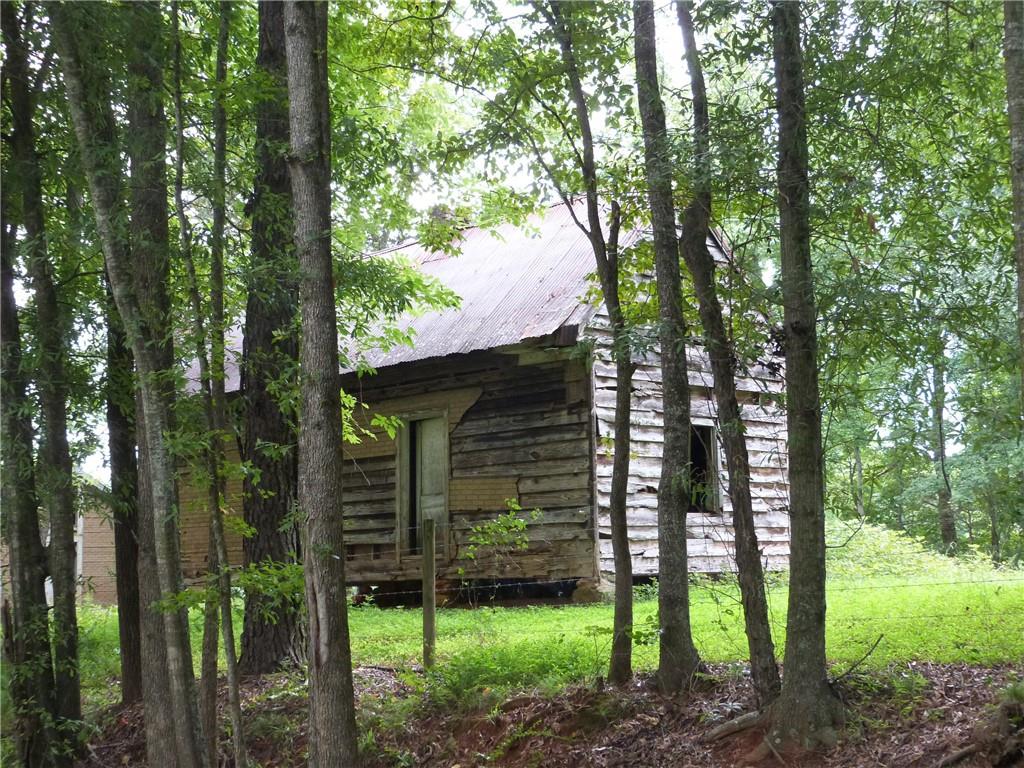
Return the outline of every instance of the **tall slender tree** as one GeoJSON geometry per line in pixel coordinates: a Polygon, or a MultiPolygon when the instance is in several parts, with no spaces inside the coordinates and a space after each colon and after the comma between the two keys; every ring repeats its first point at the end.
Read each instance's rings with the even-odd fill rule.
{"type": "MultiPolygon", "coordinates": [[[[31,768],[44,768],[52,765],[57,738],[54,728],[55,704],[45,582],[47,575],[46,553],[41,541],[38,498],[36,494],[31,409],[28,398],[28,382],[23,367],[19,313],[14,294],[15,228],[7,213],[11,204],[6,183],[0,191],[0,303],[0,365],[2,388],[0,403],[3,431],[2,456],[3,532],[7,551],[10,589],[3,602],[3,647],[9,670],[9,688],[13,710],[13,733],[16,755],[22,764],[31,768]]],[[[8,29],[8,6],[4,4],[4,28],[8,29]]]]}
{"type": "Polygon", "coordinates": [[[575,155],[583,182],[586,211],[586,223],[577,218],[571,197],[558,185],[557,176],[547,163],[538,146],[532,145],[535,155],[552,180],[575,223],[589,240],[594,254],[603,301],[610,320],[616,369],[616,397],[613,468],[609,502],[615,581],[613,632],[609,679],[613,684],[623,685],[632,677],[632,632],[633,616],[632,593],[632,561],[629,547],[627,509],[630,451],[632,380],[636,367],[632,359],[628,329],[620,298],[619,241],[621,215],[619,203],[612,201],[606,231],[602,213],[591,118],[574,46],[572,14],[577,10],[571,2],[553,0],[547,5],[537,5],[555,36],[559,49],[576,123],[573,128],[578,133],[582,151],[575,155]]]}
{"type": "Polygon", "coordinates": [[[778,204],[780,221],[781,279],[784,320],[790,480],[791,556],[784,676],[780,697],[774,703],[763,752],[834,745],[837,735],[836,725],[842,720],[842,706],[827,681],[825,649],[825,556],[823,462],[817,354],[816,316],[811,251],[807,134],[801,42],[801,7],[799,3],[776,0],[772,4],[775,73],[779,127],[778,144],[778,204]]]}
{"type": "MultiPolygon", "coordinates": [[[[53,30],[58,46],[81,160],[88,179],[94,213],[112,290],[138,370],[145,483],[145,497],[139,507],[152,513],[140,522],[140,580],[143,586],[156,582],[158,599],[178,593],[182,586],[175,517],[174,461],[166,437],[172,425],[167,376],[173,361],[166,358],[170,335],[166,283],[159,280],[167,265],[167,190],[163,166],[166,132],[162,102],[162,66],[165,37],[159,5],[138,2],[124,10],[132,15],[129,48],[129,120],[132,124],[132,211],[133,249],[129,252],[118,136],[110,97],[109,74],[95,58],[83,54],[80,36],[88,34],[102,40],[96,7],[61,4],[52,7],[53,30]],[[152,531],[155,574],[145,552],[147,523],[152,531]],[[147,152],[140,152],[145,141],[156,139],[147,152]]],[[[160,619],[164,643],[148,632],[157,622],[144,620],[144,661],[143,684],[147,715],[147,751],[151,765],[162,764],[173,754],[180,768],[207,766],[196,705],[190,648],[185,610],[162,610],[147,601],[147,613],[160,619]]]]}
{"type": "Polygon", "coordinates": [[[715,276],[715,262],[707,246],[712,208],[712,178],[709,111],[703,71],[696,42],[691,3],[685,0],[678,0],[676,5],[678,22],[682,33],[691,91],[694,117],[693,140],[694,158],[692,199],[683,211],[679,249],[692,277],[697,298],[705,348],[711,365],[719,428],[726,458],[735,542],[735,554],[753,681],[759,704],[763,707],[779,694],[780,681],[769,622],[762,561],[756,533],[751,493],[749,456],[736,387],[736,352],[725,324],[715,276]]]}
{"type": "MultiPolygon", "coordinates": [[[[35,300],[36,320],[35,327],[39,361],[35,377],[41,408],[42,430],[39,459],[35,476],[37,492],[48,513],[50,534],[47,549],[53,593],[52,636],[56,714],[61,731],[72,731],[81,718],[81,701],[78,662],[76,543],[77,517],[72,462],[67,427],[68,393],[65,355],[70,343],[67,312],[61,309],[48,240],[43,195],[43,178],[37,150],[34,126],[40,80],[29,70],[27,40],[13,11],[4,14],[3,35],[6,49],[12,126],[10,141],[21,203],[20,214],[25,236],[22,245],[35,300]]],[[[31,19],[33,7],[30,3],[23,9],[22,18],[31,19]]]]}
{"type": "Polygon", "coordinates": [[[1017,0],[1004,0],[1004,56],[1008,110],[1010,130],[1010,170],[1012,189],[1012,218],[1017,284],[1017,330],[1020,397],[1020,409],[1021,431],[1024,435],[1024,4],[1017,0]]]}
{"type": "Polygon", "coordinates": [[[659,333],[664,413],[662,460],[658,494],[659,590],[659,685],[664,692],[673,693],[689,685],[701,662],[693,641],[689,613],[689,585],[686,518],[692,501],[690,392],[687,358],[687,326],[684,317],[673,196],[672,167],[664,109],[659,90],[654,9],[652,0],[635,0],[633,4],[637,94],[643,133],[647,193],[653,230],[654,254],[659,305],[659,333]]]}
{"type": "Polygon", "coordinates": [[[129,704],[142,700],[141,620],[140,610],[138,522],[138,467],[136,453],[134,378],[134,361],[107,281],[105,311],[107,340],[105,393],[113,527],[114,531],[115,569],[118,615],[122,703],[129,704]]]}
{"type": "Polygon", "coordinates": [[[940,334],[933,353],[934,357],[931,366],[932,375],[930,405],[932,421],[931,440],[933,465],[937,487],[935,501],[936,517],[944,550],[949,555],[955,554],[958,542],[956,523],[952,502],[952,488],[947,464],[946,447],[946,359],[945,340],[940,334]]]}
{"type": "MultiPolygon", "coordinates": [[[[289,138],[287,96],[287,78],[283,5],[272,0],[260,0],[257,66],[268,86],[256,104],[256,176],[251,206],[252,218],[251,258],[247,271],[247,291],[241,376],[243,397],[241,457],[253,467],[243,478],[243,517],[254,533],[243,541],[245,565],[294,562],[300,551],[296,525],[291,523],[297,488],[296,434],[291,420],[274,396],[279,381],[295,369],[298,351],[293,327],[298,299],[294,265],[292,204],[286,156],[289,138]]],[[[299,608],[291,601],[274,600],[253,589],[246,593],[240,665],[244,674],[270,673],[304,655],[296,642],[300,631],[299,608]]]]}
{"type": "Polygon", "coordinates": [[[310,767],[321,768],[355,765],[358,761],[358,752],[347,609],[342,503],[342,417],[340,396],[338,339],[331,240],[331,128],[327,69],[328,3],[287,1],[284,8],[287,59],[291,151],[289,163],[295,215],[295,247],[300,269],[299,297],[301,318],[301,418],[299,432],[299,507],[305,521],[304,557],[306,602],[309,620],[310,767]]]}
{"type": "MultiPolygon", "coordinates": [[[[231,597],[231,577],[222,512],[223,418],[223,374],[223,367],[219,372],[211,371],[210,350],[219,349],[223,366],[223,337],[217,342],[223,320],[223,262],[221,253],[217,263],[211,264],[212,304],[216,305],[212,322],[220,325],[208,333],[204,305],[194,258],[192,228],[184,203],[185,115],[182,80],[182,52],[179,2],[171,4],[173,47],[173,84],[175,127],[175,166],[174,197],[179,229],[179,250],[186,272],[188,293],[192,311],[192,332],[200,373],[200,387],[205,435],[203,454],[205,461],[210,538],[214,544],[210,564],[215,606],[219,605],[226,670],[235,766],[243,768],[246,764],[231,597]],[[219,401],[214,398],[214,378],[221,379],[219,401]]],[[[218,39],[216,74],[219,86],[223,86],[226,68],[230,5],[222,2],[218,39]]],[[[217,763],[216,706],[203,722],[208,762],[213,765],[217,763]]],[[[216,640],[214,636],[214,662],[211,670],[204,670],[203,685],[211,688],[216,703],[216,640]]],[[[223,184],[213,196],[221,205],[219,226],[223,228],[223,184]]],[[[217,141],[221,162],[219,170],[223,174],[223,146],[217,141]]],[[[226,131],[225,121],[220,120],[215,130],[226,131]]],[[[208,642],[204,636],[204,658],[208,642]]]]}

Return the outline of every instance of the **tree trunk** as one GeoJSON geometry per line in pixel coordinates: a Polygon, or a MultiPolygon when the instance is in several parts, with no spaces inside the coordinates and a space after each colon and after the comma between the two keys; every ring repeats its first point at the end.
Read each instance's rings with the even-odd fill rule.
{"type": "MultiPolygon", "coordinates": [[[[211,334],[210,410],[216,474],[216,494],[219,499],[224,496],[223,463],[223,445],[227,435],[227,407],[225,389],[224,234],[226,215],[225,191],[227,123],[225,106],[229,34],[233,4],[224,0],[220,5],[215,81],[216,86],[213,110],[214,124],[214,170],[212,194],[213,217],[211,236],[211,334]]],[[[221,507],[217,505],[211,526],[217,551],[222,634],[225,653],[229,708],[232,730],[233,755],[236,768],[245,768],[247,761],[241,710],[239,671],[235,639],[235,628],[232,610],[232,583],[221,507]]]]}
{"type": "Polygon", "coordinates": [[[136,441],[134,418],[134,365],[108,284],[106,306],[107,350],[106,401],[106,416],[113,511],[115,565],[120,651],[122,703],[126,705],[143,699],[142,676],[140,609],[138,519],[138,468],[135,451],[136,441]]]}
{"type": "Polygon", "coordinates": [[[614,452],[609,504],[615,578],[612,649],[609,670],[609,681],[614,685],[625,685],[632,677],[633,584],[631,554],[628,535],[627,504],[630,459],[632,378],[635,370],[624,334],[620,332],[616,355],[616,406],[614,424],[614,452]]]}
{"type": "MultiPolygon", "coordinates": [[[[292,238],[293,224],[288,168],[282,148],[289,142],[283,4],[272,0],[260,0],[259,5],[259,47],[257,66],[273,86],[256,106],[256,141],[257,169],[252,208],[252,255],[249,267],[243,348],[242,383],[244,410],[241,449],[242,460],[252,463],[253,472],[245,474],[243,493],[244,520],[255,532],[243,542],[245,565],[295,562],[300,552],[296,526],[288,523],[296,500],[296,435],[292,424],[272,393],[274,384],[287,371],[294,370],[298,352],[293,326],[298,297],[292,238]]],[[[253,590],[246,592],[241,660],[242,674],[267,674],[302,658],[299,606],[290,599],[276,600],[253,590]]]]}
{"type": "Polygon", "coordinates": [[[1024,435],[1024,4],[1017,0],[1004,0],[1004,58],[1007,86],[1007,97],[1010,132],[1010,169],[1013,202],[1012,215],[1017,282],[1017,304],[1018,366],[1020,377],[1020,429],[1024,435]]]}
{"type": "Polygon", "coordinates": [[[686,519],[692,496],[690,444],[691,420],[686,338],[688,332],[682,311],[681,283],[672,186],[672,168],[664,110],[659,92],[654,11],[651,0],[636,0],[633,4],[636,75],[639,108],[643,129],[645,166],[654,245],[654,254],[659,304],[659,333],[664,412],[662,460],[658,497],[659,591],[659,648],[658,685],[664,693],[675,693],[689,686],[701,662],[693,641],[690,620],[686,519]]]}
{"type": "MultiPolygon", "coordinates": [[[[132,164],[132,212],[133,252],[129,255],[121,188],[120,154],[111,104],[108,74],[80,51],[79,34],[101,34],[94,6],[53,5],[53,27],[58,46],[81,159],[88,178],[97,227],[114,296],[138,368],[140,385],[143,481],[139,486],[149,493],[140,509],[152,511],[151,527],[156,569],[155,579],[145,553],[146,536],[140,536],[140,579],[145,590],[156,580],[159,599],[176,594],[182,587],[175,518],[174,465],[166,437],[172,426],[167,374],[174,360],[166,358],[170,343],[166,274],[167,264],[167,212],[164,162],[166,129],[162,104],[163,28],[158,5],[138,2],[125,9],[132,14],[132,39],[129,45],[129,115],[132,137],[129,153],[132,164]]],[[[206,765],[197,710],[185,610],[158,612],[149,604],[146,614],[162,619],[165,655],[151,642],[157,638],[143,627],[143,684],[147,715],[147,749],[150,765],[165,764],[172,754],[181,768],[195,768],[206,765]]]]}
{"type": "MultiPolygon", "coordinates": [[[[156,517],[153,504],[150,454],[145,435],[145,416],[141,393],[136,393],[135,418],[138,456],[137,499],[137,577],[139,588],[142,671],[142,696],[145,713],[157,713],[166,707],[170,696],[164,623],[159,607],[161,593],[156,571],[156,542],[155,533],[156,517]]],[[[176,743],[173,723],[166,717],[146,715],[145,722],[147,760],[151,763],[154,759],[173,753],[176,743]]]]}
{"type": "MultiPolygon", "coordinates": [[[[134,45],[128,46],[128,108],[129,136],[127,149],[130,165],[130,219],[133,269],[132,286],[137,296],[139,329],[150,341],[148,372],[143,368],[137,348],[135,354],[140,390],[137,402],[137,419],[140,453],[140,547],[139,572],[143,630],[143,684],[147,737],[148,760],[166,760],[167,750],[160,745],[170,740],[181,768],[199,760],[186,732],[189,715],[178,713],[170,723],[162,713],[169,706],[186,706],[175,700],[184,686],[194,687],[190,652],[171,647],[189,643],[185,610],[175,613],[157,607],[162,598],[180,590],[180,565],[174,575],[166,574],[172,559],[177,562],[178,537],[173,483],[166,474],[174,471],[162,437],[172,424],[174,348],[168,329],[170,315],[168,206],[165,164],[167,128],[164,110],[162,64],[165,59],[163,28],[159,7],[152,3],[132,4],[134,45]],[[171,670],[177,656],[178,670],[171,670]],[[151,733],[157,746],[150,747],[151,733]]],[[[135,346],[125,308],[118,304],[130,343],[135,346]]],[[[117,294],[113,271],[107,263],[116,300],[117,294]]],[[[188,710],[195,709],[194,695],[189,694],[188,710]]]]}
{"type": "Polygon", "coordinates": [[[956,553],[958,542],[956,523],[952,503],[952,491],[946,465],[944,416],[945,406],[945,352],[943,348],[938,351],[938,356],[932,366],[932,391],[931,404],[933,427],[933,467],[939,487],[936,497],[936,510],[941,539],[945,553],[951,555],[956,553]]]}
{"type": "Polygon", "coordinates": [[[219,592],[215,576],[218,565],[217,550],[212,527],[212,518],[208,529],[207,563],[208,567],[207,580],[205,585],[207,592],[203,606],[203,628],[201,640],[201,650],[198,709],[204,737],[204,748],[210,765],[218,765],[218,749],[220,730],[218,723],[218,657],[219,643],[218,632],[220,627],[219,614],[219,592]]]}
{"type": "MultiPolygon", "coordinates": [[[[632,676],[632,637],[633,625],[632,584],[633,578],[628,533],[627,508],[630,457],[632,376],[635,371],[626,324],[619,297],[618,243],[621,218],[620,206],[613,200],[607,236],[603,229],[593,137],[588,106],[575,54],[571,24],[572,2],[552,0],[548,7],[538,6],[554,32],[569,83],[569,94],[574,106],[582,147],[579,165],[585,188],[587,224],[583,224],[575,214],[572,200],[559,189],[564,203],[579,229],[587,235],[594,254],[602,295],[611,325],[616,373],[616,405],[613,467],[609,505],[615,578],[615,594],[612,649],[609,670],[609,681],[615,685],[624,685],[632,676]]],[[[538,161],[547,168],[544,157],[538,152],[538,161]]],[[[559,183],[548,170],[556,187],[559,183]]]]}
{"type": "Polygon", "coordinates": [[[863,479],[863,466],[860,446],[859,442],[854,444],[854,463],[852,469],[852,489],[856,514],[858,519],[863,521],[865,516],[864,492],[863,479]]]}
{"type": "Polygon", "coordinates": [[[905,531],[907,530],[904,513],[904,508],[902,500],[902,496],[905,490],[903,467],[903,460],[899,459],[896,466],[897,497],[894,501],[894,504],[897,516],[897,529],[905,531]]]}
{"type": "Polygon", "coordinates": [[[788,433],[789,437],[791,538],[790,581],[783,683],[780,695],[773,706],[771,727],[765,738],[775,751],[834,745],[843,708],[827,682],[825,647],[825,615],[826,611],[823,460],[817,359],[816,310],[812,267],[809,213],[808,159],[800,33],[801,11],[799,3],[773,1],[774,56],[779,126],[778,203],[780,217],[781,279],[784,314],[788,433]]]}
{"type": "MultiPolygon", "coordinates": [[[[181,46],[178,2],[172,2],[172,17],[174,48],[174,104],[176,131],[175,204],[179,227],[181,257],[184,262],[193,317],[193,335],[200,372],[200,385],[206,440],[203,453],[206,459],[208,509],[213,556],[210,560],[211,573],[215,575],[214,588],[221,611],[220,624],[223,635],[235,766],[243,768],[246,764],[231,603],[231,578],[221,509],[223,424],[218,418],[217,407],[223,407],[223,366],[219,372],[211,372],[207,347],[207,333],[204,320],[204,311],[192,249],[192,232],[183,199],[184,163],[184,114],[182,89],[181,46]],[[215,404],[212,381],[220,378],[221,401],[215,404]]],[[[219,87],[226,77],[227,22],[230,5],[222,3],[216,68],[219,87]]],[[[211,268],[212,293],[219,317],[214,320],[223,323],[223,263],[221,253],[211,268]]],[[[212,688],[216,704],[216,641],[209,643],[213,650],[212,668],[204,668],[203,685],[212,688]]],[[[217,739],[204,729],[210,766],[217,764],[217,739]]],[[[223,174],[223,136],[226,129],[224,119],[217,121],[219,170],[223,174]]],[[[223,339],[221,330],[214,330],[210,339],[210,348],[219,348],[223,365],[223,339]],[[221,335],[219,345],[214,338],[221,335]]],[[[223,184],[213,182],[219,189],[219,226],[223,229],[223,184]]],[[[216,728],[216,706],[211,716],[208,712],[202,726],[216,728]]],[[[215,110],[223,118],[222,97],[218,95],[215,110]]],[[[204,660],[206,662],[207,640],[204,636],[204,660]]],[[[214,240],[222,243],[223,230],[214,240]]],[[[206,624],[216,624],[215,616],[206,624]]]]}
{"type": "Polygon", "coordinates": [[[677,2],[677,15],[683,36],[693,98],[695,171],[694,198],[684,211],[679,249],[692,275],[705,344],[713,373],[713,390],[718,413],[719,430],[726,458],[735,542],[735,555],[754,686],[760,708],[778,697],[780,684],[765,592],[762,558],[757,538],[751,492],[749,459],[743,422],[736,392],[736,353],[724,321],[715,278],[715,262],[707,247],[712,203],[711,184],[710,121],[703,72],[696,43],[690,2],[677,2]]]}
{"type": "Polygon", "coordinates": [[[999,520],[998,507],[995,501],[989,494],[985,496],[986,509],[989,517],[990,525],[990,554],[994,564],[999,564],[1002,558],[1001,547],[1001,540],[999,528],[999,520]]]}
{"type": "MultiPolygon", "coordinates": [[[[9,596],[5,595],[3,605],[3,647],[9,671],[9,689],[13,711],[12,729],[16,757],[21,764],[33,768],[53,765],[52,751],[57,739],[53,726],[56,705],[45,590],[47,571],[46,554],[41,541],[32,451],[33,431],[22,359],[19,318],[14,293],[14,230],[8,220],[8,188],[5,184],[0,191],[0,325],[1,410],[3,423],[2,468],[3,522],[9,572],[9,596]]],[[[2,5],[4,31],[10,30],[9,4],[2,5]]]]}
{"type": "Polygon", "coordinates": [[[35,480],[39,499],[48,511],[50,538],[47,550],[53,594],[52,635],[56,728],[66,739],[67,750],[58,750],[61,763],[70,763],[77,724],[82,718],[78,662],[76,543],[77,518],[72,463],[67,434],[67,378],[65,374],[65,349],[69,343],[67,318],[60,308],[47,241],[41,172],[33,127],[37,94],[33,92],[33,78],[28,65],[28,52],[17,17],[9,12],[4,19],[4,39],[8,54],[9,102],[12,121],[10,143],[17,187],[21,197],[20,213],[25,233],[23,251],[35,297],[36,322],[35,331],[39,360],[35,375],[42,416],[42,434],[35,480]]]}
{"type": "Polygon", "coordinates": [[[330,110],[327,77],[327,3],[287,1],[284,8],[288,70],[289,115],[291,143],[290,169],[295,217],[295,246],[300,268],[301,352],[301,418],[299,432],[299,506],[306,522],[304,554],[306,603],[309,619],[309,694],[310,700],[309,763],[312,768],[332,768],[358,764],[358,755],[348,622],[342,501],[342,435],[337,324],[331,242],[330,110]]]}
{"type": "MultiPolygon", "coordinates": [[[[176,752],[175,728],[167,717],[153,715],[167,707],[171,695],[164,618],[158,607],[161,591],[157,573],[156,528],[161,517],[154,505],[153,488],[152,451],[148,440],[143,392],[136,393],[136,431],[139,475],[138,490],[138,577],[140,588],[143,672],[143,698],[145,713],[147,757],[151,763],[176,752]]],[[[167,281],[167,213],[163,163],[165,136],[162,102],[158,112],[150,107],[148,90],[141,85],[146,78],[146,65],[135,54],[129,58],[131,89],[128,94],[129,138],[127,148],[130,169],[129,190],[131,258],[154,266],[153,282],[167,281]]],[[[148,287],[151,282],[140,271],[132,275],[131,286],[138,294],[140,303],[155,302],[152,309],[166,316],[169,311],[166,292],[148,287]]],[[[168,339],[161,339],[151,350],[149,368],[166,371],[173,363],[173,350],[168,339]]],[[[108,275],[129,344],[134,347],[123,310],[117,300],[113,273],[108,263],[108,275]]],[[[169,404],[168,382],[156,380],[150,373],[149,387],[159,389],[161,397],[169,404]]],[[[136,355],[136,369],[140,388],[146,375],[136,355]]],[[[114,247],[125,249],[124,256],[128,258],[127,243],[117,242],[114,247]]],[[[115,135],[112,115],[109,129],[112,141],[115,135]]]]}

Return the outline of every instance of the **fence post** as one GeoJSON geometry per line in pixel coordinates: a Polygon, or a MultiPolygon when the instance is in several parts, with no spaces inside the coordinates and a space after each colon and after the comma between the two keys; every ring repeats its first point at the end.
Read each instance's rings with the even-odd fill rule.
{"type": "Polygon", "coordinates": [[[427,518],[422,520],[422,550],[423,554],[422,565],[422,597],[423,619],[423,663],[425,668],[433,667],[436,638],[436,594],[435,590],[436,574],[436,567],[435,520],[427,518]]]}

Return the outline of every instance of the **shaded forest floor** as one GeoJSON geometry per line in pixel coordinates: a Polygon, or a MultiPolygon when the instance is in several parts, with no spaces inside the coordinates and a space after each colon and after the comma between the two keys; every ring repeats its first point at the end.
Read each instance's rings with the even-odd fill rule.
{"type": "MultiPolygon", "coordinates": [[[[691,695],[675,699],[662,698],[643,677],[623,691],[595,684],[570,686],[558,692],[521,694],[468,709],[438,701],[422,673],[402,673],[379,667],[361,667],[355,672],[360,714],[361,747],[369,768],[392,768],[396,766],[468,767],[486,765],[532,768],[546,766],[704,766],[714,768],[737,765],[761,736],[753,731],[713,743],[705,741],[711,728],[751,708],[751,690],[742,666],[714,664],[691,695]]],[[[987,666],[909,662],[847,675],[835,685],[847,706],[847,723],[840,745],[829,753],[788,760],[788,766],[933,766],[974,739],[976,724],[984,721],[1006,687],[1021,679],[1022,665],[987,666]]],[[[297,675],[282,674],[247,680],[243,692],[250,755],[264,768],[296,768],[305,764],[307,702],[304,684],[297,675]]],[[[82,764],[83,768],[144,765],[142,711],[134,708],[108,710],[82,764]]],[[[964,767],[997,765],[992,753],[973,755],[957,764],[964,767]]],[[[230,765],[230,740],[222,733],[222,765],[230,765]]],[[[1024,765],[1024,752],[1019,751],[1002,765],[1024,765]]]]}

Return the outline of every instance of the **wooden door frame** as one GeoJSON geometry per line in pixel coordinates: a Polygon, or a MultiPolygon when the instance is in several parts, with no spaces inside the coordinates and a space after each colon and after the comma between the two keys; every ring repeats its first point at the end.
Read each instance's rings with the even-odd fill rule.
{"type": "Polygon", "coordinates": [[[422,554],[412,554],[407,551],[411,549],[408,535],[407,512],[410,503],[408,483],[404,481],[408,471],[415,468],[408,467],[409,442],[408,423],[437,418],[443,419],[445,427],[444,458],[446,469],[444,476],[444,499],[446,522],[443,533],[445,538],[442,559],[447,560],[453,550],[452,543],[450,496],[451,461],[449,408],[439,409],[424,409],[395,415],[403,422],[396,434],[395,468],[396,502],[395,518],[396,540],[396,562],[417,562],[422,559],[422,554]]]}

